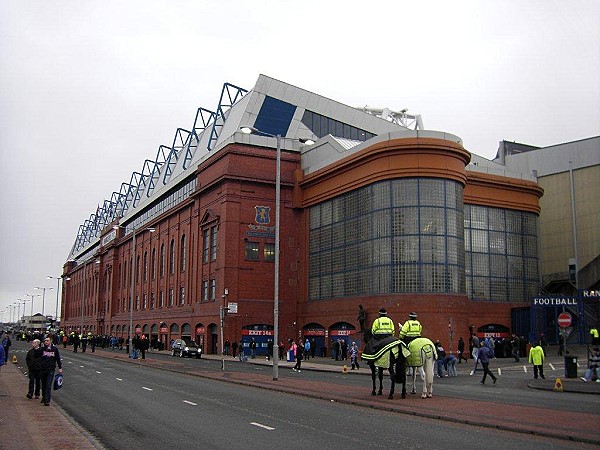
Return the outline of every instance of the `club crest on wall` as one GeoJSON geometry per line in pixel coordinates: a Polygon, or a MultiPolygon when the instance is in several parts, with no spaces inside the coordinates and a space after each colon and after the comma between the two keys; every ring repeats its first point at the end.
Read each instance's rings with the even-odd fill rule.
{"type": "Polygon", "coordinates": [[[256,223],[263,225],[271,223],[270,222],[270,218],[269,214],[271,208],[267,206],[255,206],[256,216],[255,214],[255,219],[256,223]]]}

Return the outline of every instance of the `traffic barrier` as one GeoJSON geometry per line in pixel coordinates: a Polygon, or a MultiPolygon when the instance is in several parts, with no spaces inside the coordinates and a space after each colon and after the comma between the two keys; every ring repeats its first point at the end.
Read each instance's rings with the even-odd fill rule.
{"type": "Polygon", "coordinates": [[[562,382],[560,378],[556,378],[555,383],[554,390],[558,392],[563,392],[564,390],[562,382]]]}

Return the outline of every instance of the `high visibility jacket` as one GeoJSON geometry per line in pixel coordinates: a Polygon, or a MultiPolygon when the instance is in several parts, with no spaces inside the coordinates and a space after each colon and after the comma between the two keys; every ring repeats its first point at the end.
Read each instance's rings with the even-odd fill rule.
{"type": "Polygon", "coordinates": [[[422,326],[418,320],[407,320],[403,325],[399,333],[401,338],[406,336],[411,337],[421,337],[422,326]]]}
{"type": "Polygon", "coordinates": [[[530,349],[529,358],[529,363],[533,364],[534,365],[542,365],[545,357],[544,352],[541,346],[535,346],[530,349]]]}
{"type": "Polygon", "coordinates": [[[592,336],[592,338],[594,338],[598,339],[600,336],[599,332],[596,328],[592,328],[591,330],[590,328],[590,333],[592,336]]]}
{"type": "Polygon", "coordinates": [[[395,327],[393,321],[389,317],[383,316],[375,319],[371,327],[371,331],[373,335],[393,335],[395,332],[395,327]]]}

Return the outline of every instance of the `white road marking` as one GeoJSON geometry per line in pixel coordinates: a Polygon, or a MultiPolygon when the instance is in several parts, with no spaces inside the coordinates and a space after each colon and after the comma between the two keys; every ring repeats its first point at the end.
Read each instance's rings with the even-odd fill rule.
{"type": "Polygon", "coordinates": [[[199,404],[190,401],[184,400],[182,401],[185,403],[193,406],[197,406],[199,404]]]}
{"type": "Polygon", "coordinates": [[[121,381],[123,381],[123,379],[116,377],[116,380],[121,381]]]}
{"type": "Polygon", "coordinates": [[[143,386],[142,388],[149,391],[153,391],[153,389],[143,386]]]}
{"type": "Polygon", "coordinates": [[[270,431],[275,429],[275,428],[264,425],[259,423],[253,422],[250,423],[250,424],[255,426],[263,428],[270,431]]]}
{"type": "Polygon", "coordinates": [[[527,372],[527,367],[525,366],[523,366],[523,369],[526,374],[527,372]]]}
{"type": "Polygon", "coordinates": [[[500,368],[498,368],[498,374],[501,375],[502,375],[502,369],[500,368]]]}
{"type": "Polygon", "coordinates": [[[99,371],[96,371],[96,373],[100,374],[103,372],[99,371]]]}
{"type": "Polygon", "coordinates": [[[78,366],[81,368],[84,368],[84,366],[82,365],[78,366]]]}
{"type": "Polygon", "coordinates": [[[552,370],[556,370],[554,366],[554,365],[549,363],[549,365],[552,370]]]}

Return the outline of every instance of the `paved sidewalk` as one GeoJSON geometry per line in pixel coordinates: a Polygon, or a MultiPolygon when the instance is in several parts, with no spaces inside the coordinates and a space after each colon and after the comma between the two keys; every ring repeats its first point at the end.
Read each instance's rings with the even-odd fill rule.
{"type": "Polygon", "coordinates": [[[0,368],[0,430],[0,450],[75,450],[104,449],[96,440],[68,418],[59,406],[52,402],[49,407],[45,407],[39,400],[26,398],[28,386],[28,378],[24,376],[22,369],[16,364],[9,362],[0,368]]]}

